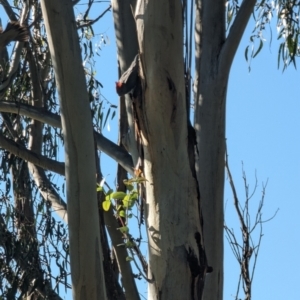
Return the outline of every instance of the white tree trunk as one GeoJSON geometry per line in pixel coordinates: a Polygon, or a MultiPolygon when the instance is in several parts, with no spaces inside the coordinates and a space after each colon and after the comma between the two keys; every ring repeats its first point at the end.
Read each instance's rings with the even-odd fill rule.
{"type": "Polygon", "coordinates": [[[238,46],[256,1],[252,0],[244,0],[235,19],[230,28],[226,38],[225,17],[225,6],[223,0],[196,0],[196,9],[195,36],[196,52],[195,97],[195,126],[199,156],[196,166],[201,196],[201,205],[203,216],[203,234],[208,263],[213,268],[213,272],[206,277],[203,300],[223,300],[223,228],[224,224],[223,209],[225,141],[226,96],[228,80],[231,65],[238,46]]]}
{"type": "Polygon", "coordinates": [[[189,162],[188,151],[188,137],[184,74],[182,48],[182,9],[180,0],[170,1],[147,1],[138,1],[135,14],[142,67],[141,74],[143,90],[143,99],[137,104],[142,108],[138,118],[142,129],[144,156],[144,173],[147,180],[146,187],[146,211],[149,245],[149,282],[148,299],[199,299],[206,266],[203,262],[205,256],[202,246],[202,232],[200,222],[199,198],[197,180],[193,177],[189,162]]]}
{"type": "Polygon", "coordinates": [[[52,60],[54,67],[60,100],[62,124],[65,146],[65,160],[69,225],[71,272],[73,295],[73,299],[106,299],[106,294],[102,262],[103,258],[100,242],[97,200],[96,193],[96,175],[93,130],[90,109],[82,63],[81,55],[73,10],[72,1],[66,0],[43,0],[41,2],[52,60]]]}

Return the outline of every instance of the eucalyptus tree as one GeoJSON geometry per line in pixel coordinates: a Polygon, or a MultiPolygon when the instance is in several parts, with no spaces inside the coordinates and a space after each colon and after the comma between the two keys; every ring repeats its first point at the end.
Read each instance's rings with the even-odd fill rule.
{"type": "MultiPolygon", "coordinates": [[[[91,0],[87,2],[65,0],[17,1],[14,6],[4,0],[0,1],[9,19],[28,27],[29,41],[15,43],[10,60],[3,62],[0,91],[1,131],[0,135],[1,159],[1,178],[7,186],[1,193],[0,244],[1,290],[4,297],[33,296],[37,299],[60,299],[61,285],[72,288],[74,299],[140,299],[134,277],[144,277],[148,285],[148,299],[223,299],[223,209],[226,95],[230,67],[251,14],[256,17],[256,26],[251,40],[259,39],[259,48],[246,48],[246,59],[254,58],[263,46],[262,32],[275,13],[280,37],[279,59],[285,68],[291,63],[296,64],[296,58],[299,54],[299,3],[292,1],[259,1],[249,0],[228,2],[203,0],[188,1],[112,0],[110,6],[95,18],[89,16],[97,10],[96,1],[91,0]],[[119,143],[115,144],[101,134],[110,111],[102,111],[103,100],[99,95],[100,84],[93,71],[93,25],[105,12],[112,11],[116,35],[120,78],[116,91],[120,95],[119,108],[119,143]],[[100,151],[110,155],[118,164],[118,191],[107,188],[102,176],[99,160],[100,151]],[[146,226],[149,258],[147,262],[140,250],[141,236],[135,238],[129,225],[134,205],[139,206],[138,227],[144,222],[146,226]],[[120,90],[134,70],[129,89],[120,90]],[[75,19],[74,6],[80,4],[81,13],[75,19]],[[64,148],[64,163],[60,161],[60,145],[64,148]],[[138,268],[138,275],[132,271],[132,263],[138,268]],[[52,217],[55,212],[65,223],[52,217]],[[89,61],[92,67],[88,68],[83,62],[89,61]],[[68,271],[71,275],[71,286],[68,280],[68,271]],[[196,62],[192,71],[192,60],[196,62]],[[190,118],[193,103],[192,122],[190,118]],[[193,40],[196,47],[192,50],[193,40]]],[[[1,53],[7,54],[6,44],[1,48],[1,53]]]]}

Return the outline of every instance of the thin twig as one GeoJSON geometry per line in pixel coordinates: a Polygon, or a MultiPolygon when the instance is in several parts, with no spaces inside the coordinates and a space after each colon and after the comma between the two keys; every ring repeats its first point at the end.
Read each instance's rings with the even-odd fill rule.
{"type": "Polygon", "coordinates": [[[109,7],[100,15],[95,19],[93,20],[86,21],[83,23],[77,26],[78,29],[89,26],[93,25],[95,23],[101,18],[109,11],[110,11],[111,7],[111,5],[109,5],[109,7]]]}
{"type": "MultiPolygon", "coordinates": [[[[262,225],[264,222],[262,219],[262,209],[264,205],[265,195],[265,191],[267,184],[263,184],[262,195],[261,200],[259,201],[253,225],[251,224],[250,201],[253,197],[257,189],[258,183],[257,177],[255,172],[255,184],[254,189],[250,192],[249,186],[244,170],[243,171],[243,177],[245,193],[245,199],[244,206],[242,207],[238,197],[232,175],[229,167],[227,149],[225,151],[225,167],[227,171],[229,183],[233,194],[234,206],[238,216],[239,222],[241,226],[242,240],[243,241],[242,246],[238,243],[236,236],[233,230],[228,228],[225,223],[224,227],[227,234],[226,236],[232,251],[240,266],[240,275],[236,295],[236,300],[238,299],[241,281],[245,295],[245,300],[250,300],[252,295],[252,284],[255,271],[263,234],[262,231],[262,225]],[[252,238],[252,234],[255,230],[259,226],[259,237],[256,246],[252,238]],[[251,257],[255,257],[253,259],[252,267],[250,267],[250,263],[251,257]]],[[[273,216],[269,220],[273,219],[276,216],[278,209],[273,216]]]]}

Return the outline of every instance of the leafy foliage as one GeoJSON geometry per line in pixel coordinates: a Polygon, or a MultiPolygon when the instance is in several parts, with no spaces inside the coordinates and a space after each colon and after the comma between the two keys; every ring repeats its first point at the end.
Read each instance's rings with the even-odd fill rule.
{"type": "Polygon", "coordinates": [[[105,196],[102,205],[103,210],[107,212],[111,209],[113,210],[114,214],[117,219],[120,226],[118,229],[123,235],[124,244],[119,246],[125,246],[129,251],[132,255],[127,257],[127,261],[135,260],[134,261],[140,273],[137,277],[143,276],[147,276],[147,273],[143,274],[138,265],[136,261],[135,256],[141,261],[142,266],[145,262],[143,257],[141,260],[140,243],[142,239],[141,234],[138,238],[134,238],[130,232],[129,220],[135,217],[138,222],[139,228],[143,222],[142,211],[142,203],[139,204],[139,193],[140,187],[138,186],[147,180],[140,175],[136,177],[128,180],[123,180],[127,190],[127,193],[120,191],[114,191],[110,189],[106,192],[102,185],[97,188],[97,192],[103,192],[105,196]],[[138,213],[134,213],[135,206],[138,213]]]}
{"type": "MultiPolygon", "coordinates": [[[[273,24],[276,25],[277,33],[277,39],[279,40],[278,59],[278,69],[282,61],[284,70],[292,63],[296,69],[296,59],[300,54],[300,45],[299,41],[300,27],[299,17],[300,13],[300,5],[299,1],[291,0],[283,0],[267,1],[263,0],[261,1],[257,1],[253,15],[255,24],[252,34],[250,37],[250,45],[247,46],[245,50],[245,58],[249,65],[251,64],[251,60],[257,56],[262,49],[266,40],[264,36],[264,33],[267,28],[270,28],[270,42],[272,42],[272,30],[269,25],[273,24]]],[[[227,26],[229,30],[232,23],[233,18],[239,10],[241,1],[233,0],[226,2],[227,6],[227,26]]]]}
{"type": "MultiPolygon", "coordinates": [[[[6,299],[14,299],[21,297],[34,290],[34,288],[41,289],[41,286],[54,286],[52,294],[58,294],[61,283],[66,289],[71,287],[68,282],[69,268],[69,252],[68,233],[66,225],[52,217],[51,209],[51,205],[39,196],[37,192],[37,187],[34,187],[33,195],[36,195],[32,202],[35,219],[31,221],[18,209],[12,205],[11,196],[8,196],[1,192],[0,197],[0,209],[1,213],[0,220],[0,234],[1,238],[0,247],[0,295],[6,299]],[[31,280],[37,280],[36,285],[31,280]],[[35,233],[34,237],[31,235],[35,233]]],[[[32,182],[27,184],[33,184],[32,182]]]]}

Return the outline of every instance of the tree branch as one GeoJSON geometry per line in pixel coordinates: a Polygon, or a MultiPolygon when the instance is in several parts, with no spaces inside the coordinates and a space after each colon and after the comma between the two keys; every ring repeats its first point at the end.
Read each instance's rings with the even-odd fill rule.
{"type": "MultiPolygon", "coordinates": [[[[1,100],[4,96],[5,92],[10,86],[16,74],[20,64],[20,60],[24,42],[17,42],[15,45],[12,56],[12,61],[10,65],[10,67],[7,78],[6,79],[0,86],[0,98],[1,100]]],[[[27,18],[29,9],[27,4],[25,4],[22,11],[20,21],[21,25],[25,20],[27,18]]]]}
{"type": "MultiPolygon", "coordinates": [[[[234,207],[237,213],[240,225],[241,237],[242,238],[238,239],[233,229],[229,229],[224,223],[225,232],[228,233],[226,237],[233,252],[240,266],[240,277],[236,297],[237,300],[239,298],[240,283],[242,280],[242,285],[245,295],[245,300],[250,300],[251,298],[253,280],[257,259],[261,244],[263,234],[262,227],[263,222],[262,217],[262,210],[264,203],[265,191],[266,185],[263,184],[262,195],[261,200],[259,201],[254,223],[251,219],[250,206],[250,201],[256,191],[257,185],[257,179],[255,175],[255,185],[253,192],[249,192],[249,187],[244,170],[243,171],[243,176],[245,192],[245,198],[244,205],[242,206],[237,193],[231,172],[229,167],[227,150],[225,153],[225,168],[227,171],[229,183],[233,194],[234,207]],[[255,244],[254,239],[258,235],[258,240],[255,244]],[[258,232],[254,232],[258,226],[259,227],[258,232]],[[238,240],[242,240],[239,244],[238,240]]],[[[271,219],[277,214],[275,214],[271,219]]]]}
{"type": "Polygon", "coordinates": [[[3,148],[17,156],[23,159],[41,167],[48,170],[52,171],[61,175],[64,175],[64,163],[58,162],[33,152],[29,150],[25,147],[5,137],[1,134],[0,135],[0,148],[3,148]]]}
{"type": "Polygon", "coordinates": [[[219,69],[226,78],[230,70],[230,68],[242,37],[256,2],[256,0],[244,0],[232,25],[229,31],[229,33],[220,53],[220,58],[219,69]]]}
{"type": "Polygon", "coordinates": [[[44,169],[38,167],[32,163],[30,162],[28,165],[29,170],[41,194],[45,201],[50,201],[53,211],[57,213],[67,224],[68,222],[67,205],[66,203],[60,196],[53,187],[49,179],[46,175],[44,169]]]}
{"type": "MultiPolygon", "coordinates": [[[[61,124],[60,117],[57,115],[49,112],[42,108],[38,108],[22,103],[4,101],[0,101],[0,111],[5,112],[25,115],[28,117],[50,125],[57,128],[61,128],[61,124]]],[[[129,173],[133,176],[133,168],[134,168],[132,160],[131,155],[121,147],[111,141],[102,135],[94,131],[96,141],[98,149],[102,151],[113,159],[118,163],[129,173]]]]}
{"type": "Polygon", "coordinates": [[[127,151],[126,151],[122,148],[105,137],[101,134],[94,132],[97,145],[98,149],[102,151],[113,159],[123,167],[126,171],[132,175],[134,174],[134,168],[132,160],[131,155],[129,155],[127,151]]]}
{"type": "MultiPolygon", "coordinates": [[[[65,176],[64,167],[64,163],[53,160],[29,150],[25,147],[7,138],[0,134],[0,147],[3,148],[17,156],[38,166],[61,175],[65,176]]],[[[126,162],[124,166],[125,169],[133,175],[133,166],[131,169],[132,163],[130,167],[130,160],[131,158],[129,154],[120,147],[99,134],[98,133],[95,137],[97,145],[104,143],[105,144],[104,148],[110,152],[112,152],[111,157],[117,160],[116,158],[120,159],[126,162]]]]}
{"type": "MultiPolygon", "coordinates": [[[[32,163],[28,162],[28,167],[31,174],[41,194],[46,201],[50,201],[53,209],[67,224],[67,206],[63,199],[59,195],[52,186],[48,178],[45,173],[44,169],[40,168],[36,166],[32,163]]],[[[2,116],[6,123],[6,125],[9,129],[12,138],[18,138],[16,133],[12,127],[11,123],[6,113],[2,113],[2,116]]],[[[0,104],[1,106],[1,101],[0,104]]]]}
{"type": "Polygon", "coordinates": [[[15,13],[12,8],[10,4],[9,4],[7,0],[1,0],[0,2],[2,5],[4,9],[10,20],[15,21],[17,21],[18,20],[15,13]]]}
{"type": "Polygon", "coordinates": [[[39,108],[26,104],[18,102],[4,101],[0,101],[0,111],[3,112],[18,114],[37,120],[41,122],[57,128],[61,128],[61,123],[59,115],[57,115],[47,111],[43,108],[39,108]]]}
{"type": "Polygon", "coordinates": [[[111,7],[111,5],[109,5],[109,7],[101,14],[96,18],[94,20],[82,21],[79,22],[83,22],[81,24],[77,26],[78,29],[89,26],[93,25],[95,23],[101,18],[109,11],[110,11],[111,7]]]}

